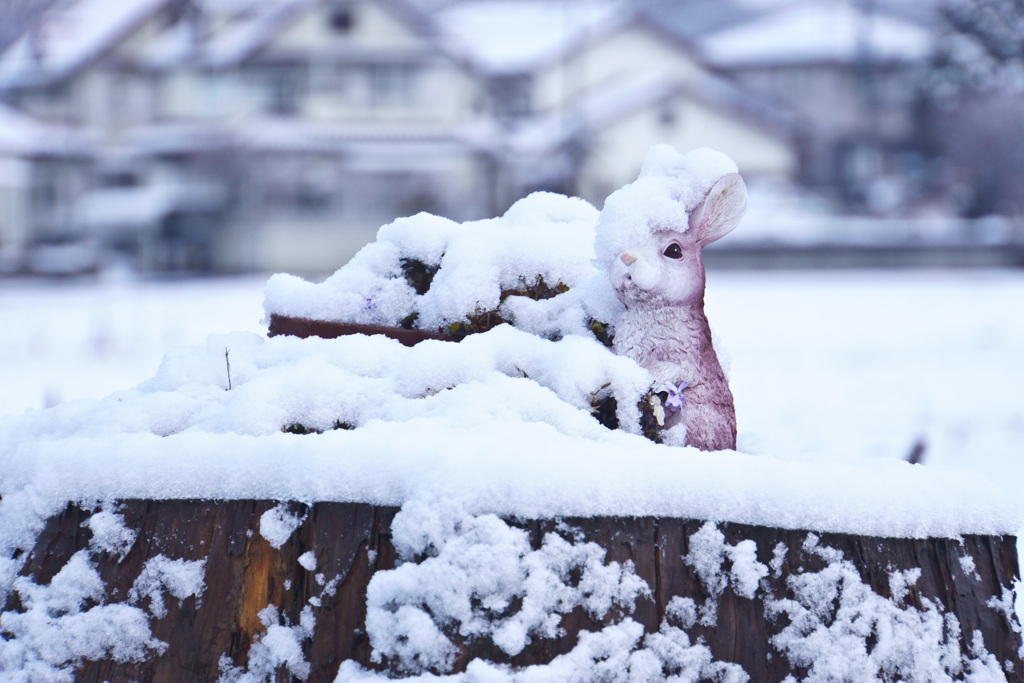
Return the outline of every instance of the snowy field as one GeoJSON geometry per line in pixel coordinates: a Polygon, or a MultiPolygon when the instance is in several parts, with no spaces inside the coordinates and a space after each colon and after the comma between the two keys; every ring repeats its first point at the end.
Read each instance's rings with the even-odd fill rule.
{"type": "Polygon", "coordinates": [[[0,379],[0,414],[18,413],[76,399],[104,396],[152,377],[167,349],[204,342],[208,334],[242,330],[263,332],[261,298],[264,277],[170,281],[138,281],[120,276],[100,279],[61,281],[0,279],[0,379]]]}

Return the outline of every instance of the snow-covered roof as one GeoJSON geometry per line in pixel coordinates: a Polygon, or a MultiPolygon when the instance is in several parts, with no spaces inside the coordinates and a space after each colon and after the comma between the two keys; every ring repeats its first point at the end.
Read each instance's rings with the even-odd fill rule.
{"type": "Polygon", "coordinates": [[[253,150],[296,152],[314,152],[349,151],[372,148],[378,150],[402,149],[412,159],[421,150],[428,154],[449,151],[452,145],[480,146],[481,126],[456,126],[430,123],[416,124],[388,122],[364,122],[338,124],[266,117],[256,117],[234,122],[230,125],[199,123],[163,123],[137,127],[127,137],[127,141],[142,154],[154,155],[211,151],[230,146],[253,150]]]}
{"type": "Polygon", "coordinates": [[[750,64],[778,64],[808,62],[850,62],[869,56],[874,59],[911,61],[924,58],[930,50],[931,36],[927,30],[913,23],[879,13],[868,14],[862,8],[841,0],[805,0],[750,21],[709,35],[700,44],[708,61],[721,66],[734,66],[750,64]]]}
{"type": "Polygon", "coordinates": [[[233,22],[215,33],[203,46],[203,59],[215,68],[239,63],[263,46],[292,19],[309,6],[314,4],[319,0],[274,0],[258,5],[258,10],[240,20],[233,22]]]}
{"type": "Polygon", "coordinates": [[[654,69],[646,73],[630,75],[608,84],[576,102],[572,108],[532,120],[511,133],[501,133],[501,142],[516,152],[527,154],[546,153],[563,145],[585,128],[600,129],[643,108],[662,102],[669,98],[680,95],[700,101],[720,110],[725,110],[772,131],[786,135],[795,121],[790,113],[775,108],[759,99],[749,96],[730,82],[710,73],[703,74],[685,81],[666,69],[654,69]]]}
{"type": "Polygon", "coordinates": [[[76,155],[85,153],[90,149],[87,139],[78,132],[68,128],[48,125],[0,103],[0,154],[20,156],[37,154],[76,155]]]}
{"type": "Polygon", "coordinates": [[[495,74],[511,74],[524,72],[563,56],[584,43],[623,24],[630,16],[617,3],[601,0],[553,3],[546,0],[474,0],[455,5],[438,13],[436,19],[442,33],[446,37],[453,52],[463,55],[484,72],[495,74]]]}
{"type": "Polygon", "coordinates": [[[30,30],[0,55],[0,86],[46,81],[66,76],[115,45],[117,41],[136,28],[170,0],[71,0],[46,11],[30,30]]]}
{"type": "MultiPolygon", "coordinates": [[[[255,4],[252,10],[225,23],[203,43],[198,54],[203,63],[215,68],[220,68],[235,65],[247,59],[269,43],[275,35],[302,12],[322,0],[268,0],[255,4]]],[[[420,13],[405,0],[375,0],[378,4],[414,33],[422,35],[429,34],[433,31],[428,17],[420,13]]],[[[352,54],[386,59],[400,54],[422,57],[421,50],[398,47],[390,47],[384,51],[362,46],[350,48],[352,54]]]]}
{"type": "Polygon", "coordinates": [[[175,185],[171,184],[135,187],[99,188],[85,193],[78,199],[72,212],[73,219],[76,224],[91,229],[106,229],[128,227],[156,227],[159,220],[176,210],[208,211],[218,209],[223,205],[224,193],[217,187],[207,184],[175,185]]]}
{"type": "MultiPolygon", "coordinates": [[[[172,0],[72,0],[45,12],[32,30],[0,54],[0,87],[47,82],[66,76],[97,56],[112,48],[142,22],[172,0]]],[[[216,68],[235,65],[251,56],[265,45],[303,11],[322,0],[196,0],[202,16],[196,29],[186,19],[168,27],[141,49],[138,58],[142,66],[167,67],[189,61],[216,68]]],[[[418,34],[432,31],[429,18],[405,0],[374,0],[418,34]]]]}
{"type": "Polygon", "coordinates": [[[656,69],[647,73],[630,75],[593,92],[574,103],[573,107],[565,111],[559,111],[524,122],[512,133],[504,132],[498,135],[501,143],[520,153],[547,153],[564,144],[584,128],[600,128],[643,107],[663,100],[683,90],[684,86],[679,79],[666,70],[656,69]]]}

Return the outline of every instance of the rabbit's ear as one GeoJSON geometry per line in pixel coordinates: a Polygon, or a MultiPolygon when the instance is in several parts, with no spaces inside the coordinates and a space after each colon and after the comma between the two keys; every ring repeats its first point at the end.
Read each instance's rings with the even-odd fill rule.
{"type": "Polygon", "coordinates": [[[747,192],[745,184],[740,175],[736,173],[730,173],[718,180],[708,193],[703,202],[691,212],[689,219],[690,230],[700,245],[702,247],[724,236],[734,229],[746,211],[747,203],[747,192]]]}

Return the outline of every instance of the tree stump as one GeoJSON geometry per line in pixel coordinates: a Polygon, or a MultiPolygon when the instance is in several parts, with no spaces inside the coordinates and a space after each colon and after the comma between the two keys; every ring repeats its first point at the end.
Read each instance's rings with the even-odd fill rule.
{"type": "MultiPolygon", "coordinates": [[[[276,606],[285,623],[299,623],[303,609],[314,604],[315,629],[303,643],[303,653],[310,666],[308,681],[333,681],[343,660],[351,659],[368,668],[384,668],[388,662],[373,662],[365,626],[367,585],[375,573],[395,567],[397,558],[391,538],[391,522],[399,509],[355,503],[290,504],[305,519],[276,550],[259,531],[260,517],[279,503],[272,501],[123,500],[115,506],[126,527],[139,531],[133,546],[122,558],[106,553],[91,554],[104,583],[106,603],[124,602],[146,562],[160,554],[170,559],[205,560],[205,587],[200,600],[166,598],[167,615],[151,620],[152,635],[168,644],[166,651],[140,662],[84,661],[76,671],[76,681],[215,681],[226,663],[245,668],[252,643],[267,629],[259,614],[269,605],[276,606]],[[317,559],[314,571],[298,559],[310,550],[317,559]]],[[[689,634],[696,643],[701,638],[716,660],[741,665],[753,681],[781,681],[791,674],[801,677],[807,672],[773,647],[772,640],[789,621],[786,616],[767,616],[765,596],[794,597],[792,578],[821,570],[828,562],[813,547],[836,549],[852,562],[863,583],[885,599],[894,595],[893,572],[920,569],[920,577],[906,593],[905,604],[921,610],[931,604],[958,619],[966,645],[976,631],[1011,681],[1022,679],[1020,626],[996,604],[1018,577],[1015,539],[1009,536],[911,539],[865,537],[724,523],[716,525],[727,544],[754,541],[757,561],[772,568],[756,598],[742,597],[729,585],[719,594],[716,625],[693,624],[689,634]]],[[[649,633],[659,630],[673,597],[691,597],[698,606],[711,598],[706,582],[686,560],[693,536],[707,525],[704,521],[647,517],[629,518],[598,517],[556,520],[514,520],[507,523],[526,530],[535,549],[547,532],[572,526],[579,542],[595,542],[607,551],[606,561],[630,562],[652,592],[636,601],[631,617],[649,633]]],[[[92,533],[84,524],[94,512],[71,504],[60,515],[50,518],[20,572],[40,586],[47,584],[75,553],[88,548],[92,533]]],[[[602,623],[578,609],[562,616],[562,634],[553,639],[536,638],[520,653],[510,658],[487,639],[456,639],[459,649],[455,672],[477,657],[518,667],[545,663],[575,647],[581,630],[595,630],[623,615],[609,613],[602,623]]],[[[16,592],[11,593],[3,612],[25,611],[16,592]]],[[[287,672],[278,671],[278,680],[288,680],[287,672]]]]}

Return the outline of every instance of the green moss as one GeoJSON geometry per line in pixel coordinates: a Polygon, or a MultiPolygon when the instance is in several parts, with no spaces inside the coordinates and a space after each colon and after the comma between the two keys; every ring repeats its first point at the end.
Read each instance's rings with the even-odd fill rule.
{"type": "MultiPolygon", "coordinates": [[[[462,320],[451,323],[442,331],[453,337],[460,338],[473,334],[485,332],[509,321],[500,314],[498,309],[485,310],[478,307],[474,313],[468,315],[462,320]]],[[[501,290],[499,308],[510,296],[522,296],[535,300],[548,299],[570,290],[567,284],[560,282],[553,286],[548,285],[542,276],[538,276],[533,281],[528,283],[525,277],[520,277],[520,284],[517,288],[501,290]]]]}
{"type": "Polygon", "coordinates": [[[533,281],[528,283],[525,277],[521,276],[519,279],[519,285],[514,288],[502,290],[500,297],[500,302],[504,303],[507,298],[511,296],[523,296],[535,300],[549,299],[569,291],[569,286],[560,281],[553,286],[547,284],[542,276],[537,276],[533,281]]]}
{"type": "Polygon", "coordinates": [[[609,325],[605,323],[592,319],[588,320],[588,327],[598,341],[607,347],[612,349],[614,337],[610,332],[609,325]]]}

